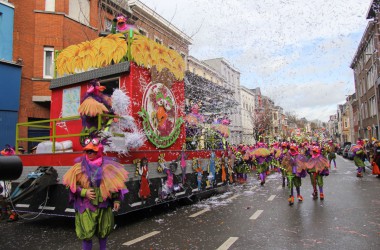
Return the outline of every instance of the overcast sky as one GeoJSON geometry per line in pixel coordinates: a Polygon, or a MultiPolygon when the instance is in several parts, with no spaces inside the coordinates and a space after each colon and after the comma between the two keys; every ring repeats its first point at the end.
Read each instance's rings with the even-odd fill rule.
{"type": "Polygon", "coordinates": [[[276,105],[282,106],[285,111],[293,112],[300,118],[305,117],[309,120],[318,119],[327,123],[330,115],[336,114],[337,105],[345,102],[346,95],[353,94],[355,90],[353,72],[350,65],[368,22],[366,15],[372,0],[227,0],[139,0],[145,4],[193,39],[193,43],[190,47],[190,55],[202,60],[223,57],[241,72],[241,85],[251,88],[260,87],[262,94],[272,98],[276,105]]]}

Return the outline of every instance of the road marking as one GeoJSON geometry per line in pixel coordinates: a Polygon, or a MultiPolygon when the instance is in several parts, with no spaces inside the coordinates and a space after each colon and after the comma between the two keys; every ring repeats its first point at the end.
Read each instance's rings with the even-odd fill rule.
{"type": "Polygon", "coordinates": [[[48,206],[44,206],[40,205],[38,209],[45,210],[55,210],[55,207],[48,206]]]}
{"type": "Polygon", "coordinates": [[[240,196],[240,194],[237,194],[227,199],[228,200],[232,200],[240,196]]]}
{"type": "Polygon", "coordinates": [[[198,216],[206,212],[211,211],[209,210],[211,209],[207,208],[205,209],[204,209],[200,211],[189,216],[189,217],[193,218],[198,216]]]}
{"type": "Polygon", "coordinates": [[[279,190],[283,188],[281,184],[280,186],[277,187],[277,190],[279,190]]]}
{"type": "Polygon", "coordinates": [[[269,201],[273,201],[273,199],[277,196],[275,195],[271,195],[268,200],[269,201]]]}
{"type": "Polygon", "coordinates": [[[16,207],[27,208],[29,208],[30,204],[16,204],[16,207]]]}
{"type": "Polygon", "coordinates": [[[263,211],[264,210],[257,210],[250,218],[251,220],[255,220],[260,216],[263,211]]]}
{"type": "Polygon", "coordinates": [[[225,250],[229,249],[230,246],[237,240],[238,240],[238,237],[231,237],[226,241],[218,248],[216,249],[219,250],[225,250]]]}
{"type": "Polygon", "coordinates": [[[141,241],[153,236],[160,233],[160,231],[154,231],[152,232],[142,236],[130,241],[126,242],[121,245],[124,245],[129,246],[141,241]]]}

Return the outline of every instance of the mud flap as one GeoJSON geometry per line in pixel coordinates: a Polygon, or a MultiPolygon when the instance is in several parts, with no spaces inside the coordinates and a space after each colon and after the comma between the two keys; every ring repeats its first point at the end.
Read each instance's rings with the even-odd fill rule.
{"type": "Polygon", "coordinates": [[[52,167],[41,166],[37,168],[37,170],[28,174],[27,178],[18,185],[12,193],[8,200],[15,204],[22,200],[26,199],[41,191],[51,185],[58,184],[58,174],[56,170],[52,167]]]}

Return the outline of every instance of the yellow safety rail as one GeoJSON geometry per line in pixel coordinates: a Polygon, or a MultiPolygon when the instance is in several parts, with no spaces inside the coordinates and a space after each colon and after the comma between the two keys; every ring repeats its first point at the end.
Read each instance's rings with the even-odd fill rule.
{"type": "MultiPolygon", "coordinates": [[[[18,154],[18,148],[19,142],[35,142],[52,141],[52,152],[55,153],[55,143],[57,138],[79,137],[88,135],[89,133],[66,134],[64,135],[56,135],[56,129],[57,123],[61,122],[65,122],[78,120],[82,117],[78,116],[69,116],[71,117],[66,117],[47,120],[19,123],[16,124],[16,142],[15,149],[18,154]],[[50,136],[45,136],[29,138],[20,138],[19,133],[20,127],[26,127],[43,128],[48,129],[52,132],[50,136]],[[47,123],[51,125],[43,125],[47,123]]],[[[97,128],[98,130],[102,129],[102,125],[103,117],[118,118],[118,116],[114,115],[104,114],[100,114],[102,115],[98,115],[98,124],[97,128]]],[[[113,134],[119,136],[124,136],[119,134],[113,134]]],[[[106,124],[110,126],[110,121],[106,124]]],[[[112,121],[113,119],[108,120],[112,121]]]]}

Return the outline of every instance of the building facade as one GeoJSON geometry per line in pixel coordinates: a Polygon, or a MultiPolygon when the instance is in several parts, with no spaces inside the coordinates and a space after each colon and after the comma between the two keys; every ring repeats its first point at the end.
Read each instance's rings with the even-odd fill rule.
{"type": "Polygon", "coordinates": [[[359,125],[358,132],[360,138],[366,138],[379,137],[379,89],[378,85],[380,81],[378,81],[380,68],[378,64],[379,52],[379,35],[378,31],[380,27],[378,19],[379,17],[378,8],[380,1],[374,0],[371,5],[366,18],[370,20],[369,21],[350,66],[354,72],[356,98],[358,102],[359,125]]]}
{"type": "MultiPolygon", "coordinates": [[[[63,1],[51,0],[38,0],[32,1],[8,0],[14,6],[13,59],[23,65],[20,95],[20,105],[18,117],[18,122],[26,122],[49,119],[50,115],[51,95],[49,88],[51,79],[55,76],[54,58],[56,52],[71,45],[94,39],[103,33],[109,31],[114,17],[118,14],[123,14],[150,38],[179,51],[185,59],[188,54],[188,47],[192,40],[172,25],[167,27],[168,22],[156,13],[152,14],[152,10],[138,1],[127,1],[101,0],[97,1],[83,0],[67,0],[63,1]]],[[[22,128],[19,132],[20,137],[25,137],[49,135],[49,130],[28,128],[22,128]]],[[[31,145],[22,145],[24,146],[31,147],[31,145]]]]}
{"type": "MultiPolygon", "coordinates": [[[[241,96],[240,91],[240,73],[237,69],[233,67],[233,65],[223,58],[217,58],[213,59],[210,59],[202,61],[207,64],[216,70],[220,76],[222,76],[225,80],[225,88],[229,90],[233,91],[233,98],[237,103],[241,103],[240,96],[241,96]]],[[[231,120],[230,128],[231,130],[231,136],[229,140],[230,144],[238,144],[242,143],[242,137],[243,135],[241,113],[240,105],[237,105],[236,109],[229,116],[231,120]]]]}
{"type": "Polygon", "coordinates": [[[20,104],[20,90],[22,66],[20,62],[13,61],[13,41],[14,19],[14,5],[7,1],[1,0],[0,4],[0,76],[1,74],[0,85],[2,91],[0,91],[0,147],[4,148],[4,145],[8,144],[12,146],[15,145],[16,131],[16,126],[18,119],[20,104]]]}
{"type": "Polygon", "coordinates": [[[243,144],[250,145],[254,144],[256,142],[254,137],[253,130],[253,121],[255,113],[255,97],[254,92],[253,92],[249,89],[243,86],[240,86],[241,100],[241,104],[240,102],[241,107],[242,127],[243,132],[242,141],[243,144]]]}

